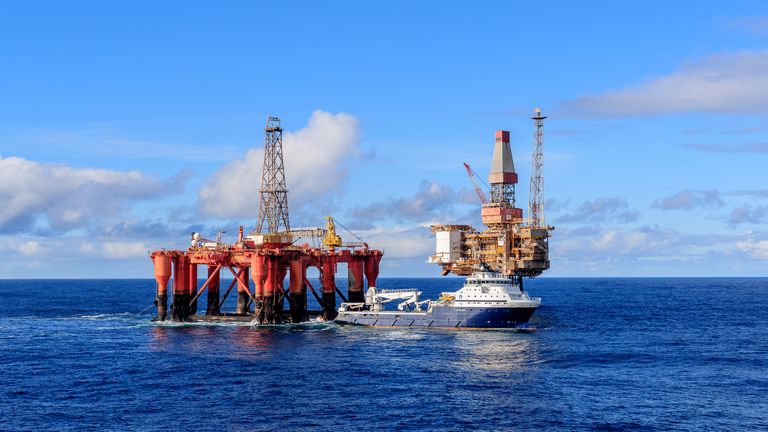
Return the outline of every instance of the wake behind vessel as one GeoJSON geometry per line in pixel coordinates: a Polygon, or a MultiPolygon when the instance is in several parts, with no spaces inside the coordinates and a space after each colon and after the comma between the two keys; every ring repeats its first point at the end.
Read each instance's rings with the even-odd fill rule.
{"type": "Polygon", "coordinates": [[[487,230],[479,231],[468,225],[436,225],[430,226],[436,237],[436,251],[427,261],[441,266],[443,276],[452,273],[467,277],[465,285],[454,293],[443,293],[438,300],[420,300],[418,290],[384,291],[369,286],[365,302],[345,302],[341,306],[336,320],[342,323],[375,326],[497,328],[524,327],[540,304],[541,299],[529,297],[523,290],[523,279],[536,277],[549,268],[548,239],[553,228],[544,223],[543,191],[543,122],[545,118],[537,108],[533,119],[535,123],[533,162],[530,186],[528,219],[523,219],[523,209],[516,207],[515,187],[518,181],[511,150],[508,131],[496,130],[493,158],[489,175],[490,195],[488,200],[478,182],[476,174],[465,162],[465,168],[475,184],[475,190],[482,204],[481,219],[487,230]],[[396,300],[403,300],[396,311],[383,309],[385,305],[396,300]]]}

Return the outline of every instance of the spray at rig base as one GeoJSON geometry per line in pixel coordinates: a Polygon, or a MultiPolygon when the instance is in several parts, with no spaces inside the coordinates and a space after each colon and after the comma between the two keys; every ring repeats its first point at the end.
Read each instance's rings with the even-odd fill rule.
{"type": "MultiPolygon", "coordinates": [[[[493,159],[489,176],[490,200],[486,198],[478,183],[475,188],[482,204],[481,211],[482,222],[488,227],[484,232],[467,225],[435,225],[431,227],[436,236],[436,253],[427,261],[442,266],[444,276],[451,272],[468,277],[464,286],[456,292],[443,292],[438,300],[421,300],[419,290],[383,290],[369,289],[364,302],[345,302],[340,306],[337,322],[371,326],[481,328],[515,328],[524,327],[541,302],[541,298],[531,297],[523,289],[523,278],[537,276],[549,268],[548,239],[553,228],[544,224],[543,189],[543,122],[545,118],[537,108],[534,118],[535,134],[529,202],[529,219],[524,221],[522,209],[516,207],[515,186],[518,181],[510,146],[509,131],[496,131],[493,159]],[[386,310],[386,304],[398,301],[397,310],[386,310]]],[[[478,182],[477,177],[469,165],[464,163],[472,182],[478,182]]]]}
{"type": "Polygon", "coordinates": [[[191,247],[186,250],[159,250],[151,253],[157,285],[156,295],[157,315],[155,320],[168,320],[168,283],[173,276],[170,319],[174,321],[207,320],[250,320],[266,324],[307,321],[312,315],[319,315],[328,321],[336,317],[336,294],[346,301],[363,301],[364,276],[369,289],[375,288],[383,251],[369,248],[366,242],[345,243],[336,233],[334,220],[329,216],[325,228],[290,229],[283,158],[282,131],[278,117],[268,117],[265,129],[265,149],[258,222],[255,230],[246,235],[241,225],[236,243],[227,245],[218,238],[214,241],[206,240],[198,233],[193,233],[191,247]],[[335,274],[339,263],[348,263],[348,286],[346,298],[335,285],[335,274]],[[320,294],[307,278],[307,270],[311,266],[320,270],[320,294]],[[235,312],[222,312],[222,306],[234,288],[238,306],[235,312]],[[307,294],[309,290],[323,309],[315,312],[307,310],[307,294]],[[234,278],[222,295],[221,274],[230,272],[234,278]],[[198,268],[201,264],[207,267],[207,279],[198,289],[198,268]],[[207,309],[198,313],[197,303],[203,293],[207,293],[207,309]],[[322,247],[296,243],[302,239],[322,240],[322,247]],[[289,280],[287,289],[283,287],[287,276],[289,280]],[[254,283],[251,292],[249,277],[254,283]],[[284,309],[287,300],[288,312],[284,309]]]}

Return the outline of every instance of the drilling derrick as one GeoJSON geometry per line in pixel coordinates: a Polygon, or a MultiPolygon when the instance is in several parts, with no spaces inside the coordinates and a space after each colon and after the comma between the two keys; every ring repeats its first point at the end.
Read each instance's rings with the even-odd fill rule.
{"type": "Polygon", "coordinates": [[[483,205],[481,213],[483,223],[490,228],[502,229],[514,223],[519,223],[522,218],[522,210],[515,207],[515,185],[518,181],[518,176],[515,170],[509,139],[509,131],[499,130],[496,133],[492,164],[488,179],[491,186],[491,195],[490,202],[483,205]]]}
{"type": "Polygon", "coordinates": [[[534,110],[535,116],[531,118],[535,121],[534,138],[534,151],[532,157],[532,170],[530,182],[529,209],[530,225],[533,227],[542,227],[544,223],[543,188],[543,176],[542,172],[543,162],[543,132],[544,120],[547,116],[543,116],[538,108],[534,110]]]}
{"type": "Polygon", "coordinates": [[[263,233],[265,222],[267,226],[267,234],[278,234],[281,227],[286,233],[290,231],[287,196],[287,191],[284,168],[282,142],[282,131],[279,118],[268,116],[265,132],[265,150],[260,195],[259,214],[256,229],[257,233],[263,233]]]}
{"type": "Polygon", "coordinates": [[[541,171],[543,118],[539,110],[535,110],[536,130],[533,160],[534,168],[531,178],[531,193],[529,209],[536,212],[528,224],[524,223],[522,209],[516,207],[515,186],[519,180],[515,170],[508,131],[496,130],[492,162],[489,177],[491,188],[491,200],[481,206],[481,221],[488,229],[479,232],[469,225],[435,225],[431,227],[436,236],[436,253],[427,261],[442,266],[443,275],[453,272],[458,275],[468,275],[481,268],[488,268],[517,278],[538,276],[549,267],[548,248],[548,238],[553,227],[544,226],[542,198],[543,177],[541,171]]]}

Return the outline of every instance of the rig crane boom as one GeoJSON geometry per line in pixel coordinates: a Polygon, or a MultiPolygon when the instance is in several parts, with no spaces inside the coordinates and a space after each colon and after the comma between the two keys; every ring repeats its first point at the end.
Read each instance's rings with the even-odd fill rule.
{"type": "Polygon", "coordinates": [[[482,204],[487,204],[487,200],[483,192],[481,187],[477,176],[473,169],[464,161],[464,167],[465,167],[470,178],[474,186],[475,191],[479,198],[482,204]]]}

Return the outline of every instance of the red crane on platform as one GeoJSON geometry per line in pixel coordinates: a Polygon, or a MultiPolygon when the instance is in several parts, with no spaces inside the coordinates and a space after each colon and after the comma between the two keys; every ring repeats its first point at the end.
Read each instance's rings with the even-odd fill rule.
{"type": "Polygon", "coordinates": [[[473,169],[464,161],[464,167],[465,167],[470,178],[474,186],[476,194],[477,194],[482,204],[486,204],[487,200],[480,186],[479,178],[473,169]]]}

